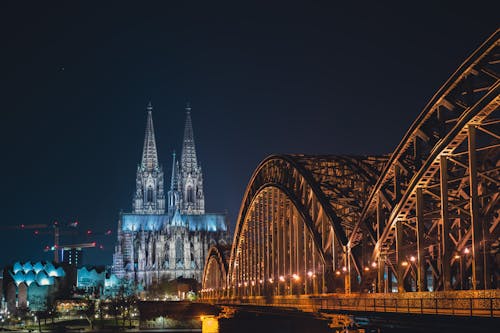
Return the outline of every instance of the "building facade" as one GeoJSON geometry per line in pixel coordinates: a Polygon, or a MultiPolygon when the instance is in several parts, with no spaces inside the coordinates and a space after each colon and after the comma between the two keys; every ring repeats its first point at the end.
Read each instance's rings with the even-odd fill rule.
{"type": "Polygon", "coordinates": [[[174,152],[172,159],[172,167],[170,185],[167,195],[165,195],[163,169],[159,162],[154,132],[151,103],[147,108],[147,118],[144,145],[141,163],[137,166],[136,181],[136,190],[133,197],[132,212],[121,214],[118,222],[117,243],[113,260],[113,273],[120,277],[127,277],[148,286],[161,279],[174,279],[180,277],[196,279],[201,282],[205,258],[210,246],[216,244],[226,244],[228,240],[228,226],[225,214],[213,214],[205,212],[205,203],[202,170],[198,162],[196,153],[190,107],[186,106],[186,118],[181,156],[178,161],[174,152]]]}

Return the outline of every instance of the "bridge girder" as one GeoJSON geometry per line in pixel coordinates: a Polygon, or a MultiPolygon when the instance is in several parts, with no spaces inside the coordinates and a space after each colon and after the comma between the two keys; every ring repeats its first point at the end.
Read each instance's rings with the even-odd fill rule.
{"type": "Polygon", "coordinates": [[[498,288],[500,253],[500,176],[500,29],[477,49],[457,70],[428,103],[390,156],[365,157],[345,156],[273,155],[264,160],[255,171],[245,192],[237,222],[228,270],[226,296],[283,295],[293,293],[312,294],[337,291],[340,286],[345,292],[356,291],[392,292],[498,288]],[[307,279],[317,275],[321,281],[315,285],[307,279]],[[287,275],[281,287],[274,284],[283,275],[287,275]],[[290,256],[289,264],[279,260],[283,256],[290,256]],[[298,278],[295,286],[291,278],[295,274],[298,278]],[[274,271],[275,264],[282,268],[274,271]]]}
{"type": "MultiPolygon", "coordinates": [[[[354,249],[359,246],[365,228],[378,230],[376,242],[370,261],[378,264],[378,291],[388,291],[381,276],[393,274],[398,281],[398,290],[403,291],[411,289],[424,290],[479,289],[490,288],[493,281],[490,273],[484,271],[485,251],[489,244],[498,242],[498,173],[499,147],[500,61],[499,32],[497,31],[469,57],[434,96],[408,131],[394,152],[373,189],[350,237],[349,248],[354,249]],[[488,237],[481,232],[486,228],[488,237]],[[431,279],[432,286],[425,285],[431,279]],[[470,281],[467,273],[471,268],[470,281]]],[[[374,279],[373,273],[364,277],[365,284],[374,279]]]]}
{"type": "Polygon", "coordinates": [[[349,213],[362,211],[359,204],[366,195],[367,191],[375,182],[377,174],[387,159],[386,157],[318,156],[296,155],[275,155],[263,161],[254,173],[248,187],[241,207],[233,244],[229,269],[228,285],[235,287],[231,292],[239,295],[248,293],[249,288],[253,294],[276,293],[280,294],[293,292],[294,284],[303,291],[330,292],[343,285],[345,281],[336,282],[332,273],[334,269],[340,270],[347,264],[345,253],[348,237],[354,225],[349,213]],[[292,245],[294,241],[300,242],[297,246],[292,245]]]}

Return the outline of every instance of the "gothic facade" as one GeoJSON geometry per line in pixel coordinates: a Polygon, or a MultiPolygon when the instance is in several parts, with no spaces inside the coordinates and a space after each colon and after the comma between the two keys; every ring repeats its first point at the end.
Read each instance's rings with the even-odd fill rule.
{"type": "Polygon", "coordinates": [[[128,277],[148,286],[161,279],[194,278],[201,282],[206,255],[210,246],[216,244],[226,244],[229,240],[227,220],[225,214],[205,213],[205,204],[202,169],[198,162],[196,153],[190,107],[186,106],[186,118],[181,156],[179,162],[174,152],[172,160],[172,170],[169,191],[165,197],[163,169],[159,162],[154,132],[151,103],[147,108],[147,118],[144,145],[141,163],[137,167],[135,191],[132,204],[133,209],[131,213],[121,213],[118,223],[117,243],[113,257],[113,273],[120,277],[128,277]]]}

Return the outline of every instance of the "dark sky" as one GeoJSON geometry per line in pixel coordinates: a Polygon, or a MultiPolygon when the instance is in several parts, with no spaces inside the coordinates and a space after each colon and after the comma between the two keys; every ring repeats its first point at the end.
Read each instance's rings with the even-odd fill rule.
{"type": "MultiPolygon", "coordinates": [[[[1,176],[0,265],[16,260],[36,260],[50,257],[41,249],[52,241],[49,235],[34,236],[31,232],[5,229],[10,225],[79,221],[82,232],[89,228],[97,232],[112,228],[114,236],[98,238],[105,250],[87,250],[87,263],[110,264],[119,210],[129,211],[135,184],[135,171],[141,155],[145,127],[147,102],[151,99],[160,161],[169,176],[172,150],[180,150],[185,116],[183,106],[189,99],[193,108],[192,113],[198,156],[204,171],[207,210],[212,212],[229,211],[232,230],[245,187],[254,169],[263,158],[272,153],[377,154],[391,152],[428,100],[470,53],[498,27],[498,2],[421,1],[389,3],[382,1],[353,1],[255,2],[250,6],[241,2],[193,1],[134,2],[132,6],[117,2],[37,2],[0,5],[0,102],[1,176]]],[[[62,235],[62,243],[85,239],[62,235]]]]}

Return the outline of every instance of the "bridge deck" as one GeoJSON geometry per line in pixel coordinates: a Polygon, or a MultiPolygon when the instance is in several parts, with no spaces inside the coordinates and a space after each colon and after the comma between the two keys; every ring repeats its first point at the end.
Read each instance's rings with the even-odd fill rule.
{"type": "Polygon", "coordinates": [[[410,293],[406,295],[396,294],[332,294],[317,296],[299,296],[255,297],[224,299],[207,299],[203,301],[222,305],[227,304],[254,305],[276,307],[294,308],[309,312],[335,311],[344,312],[348,311],[363,312],[392,313],[423,314],[428,315],[447,315],[500,318],[500,295],[495,291],[481,295],[477,293],[466,291],[443,293],[410,293]]]}

